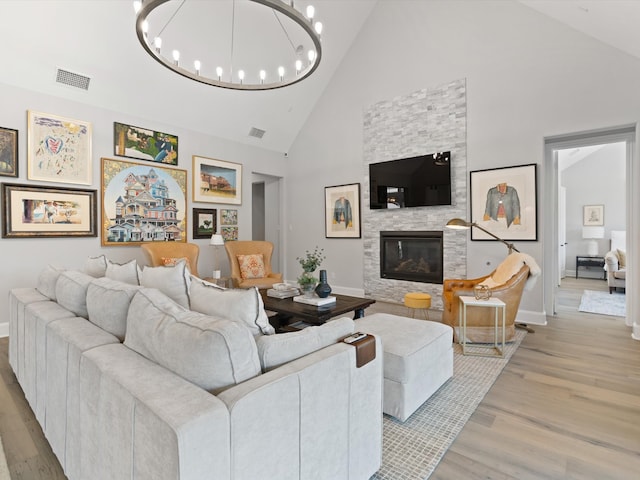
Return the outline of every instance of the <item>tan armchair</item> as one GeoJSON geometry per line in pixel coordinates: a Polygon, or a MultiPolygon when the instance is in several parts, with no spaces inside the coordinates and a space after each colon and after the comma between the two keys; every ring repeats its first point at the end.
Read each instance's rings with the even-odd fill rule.
{"type": "Polygon", "coordinates": [[[199,254],[199,248],[198,244],[178,242],[162,242],[143,243],[141,247],[147,260],[151,266],[160,266],[165,265],[164,258],[186,258],[191,274],[198,277],[197,265],[199,254]]]}
{"type": "MultiPolygon", "coordinates": [[[[515,322],[523,291],[529,277],[537,277],[540,273],[540,269],[532,258],[525,254],[512,253],[500,266],[489,275],[474,279],[445,279],[443,286],[443,300],[444,308],[442,321],[452,327],[454,331],[454,341],[458,341],[459,313],[460,296],[474,296],[474,287],[482,282],[489,284],[492,298],[497,298],[505,302],[506,328],[505,337],[507,341],[513,340],[515,333],[515,322]],[[500,279],[500,283],[491,287],[494,279],[500,279]],[[507,280],[501,281],[506,274],[507,280]]],[[[494,313],[493,309],[469,307],[467,311],[467,341],[477,343],[494,343],[494,313]]]]}
{"type": "Polygon", "coordinates": [[[282,274],[272,272],[271,259],[273,251],[273,243],[266,241],[230,241],[225,243],[225,249],[228,256],[231,269],[231,277],[235,288],[243,288],[258,287],[259,289],[270,288],[276,283],[282,283],[282,274]],[[241,272],[238,255],[251,255],[254,254],[262,254],[264,267],[264,277],[258,278],[243,278],[241,272]]]}

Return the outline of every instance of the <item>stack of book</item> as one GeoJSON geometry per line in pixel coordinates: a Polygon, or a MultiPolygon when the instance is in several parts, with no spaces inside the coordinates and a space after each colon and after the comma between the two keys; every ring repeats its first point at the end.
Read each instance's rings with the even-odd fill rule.
{"type": "Polygon", "coordinates": [[[294,297],[300,294],[299,288],[294,287],[284,289],[276,289],[272,288],[267,290],[267,296],[275,298],[282,299],[294,297]]]}
{"type": "Polygon", "coordinates": [[[301,303],[315,306],[319,306],[318,307],[332,304],[336,302],[336,297],[332,296],[329,296],[325,298],[315,297],[306,297],[303,295],[299,296],[294,296],[293,301],[301,303]]]}

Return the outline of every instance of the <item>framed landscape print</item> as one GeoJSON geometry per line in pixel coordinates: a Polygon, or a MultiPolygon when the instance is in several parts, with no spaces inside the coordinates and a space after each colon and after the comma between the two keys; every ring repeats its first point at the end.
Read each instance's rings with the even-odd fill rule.
{"type": "Polygon", "coordinates": [[[97,190],[89,190],[66,188],[61,187],[53,188],[41,186],[2,183],[2,199],[3,213],[2,238],[47,237],[93,237],[97,236],[97,190]]]}
{"type": "Polygon", "coordinates": [[[40,181],[91,185],[92,181],[92,131],[90,123],[49,114],[28,111],[28,131],[27,179],[40,181]]]}
{"type": "Polygon", "coordinates": [[[216,231],[217,224],[216,226],[217,209],[207,209],[193,208],[193,239],[199,239],[210,238],[216,231]]]}
{"type": "Polygon", "coordinates": [[[10,129],[0,127],[0,176],[18,177],[18,130],[10,129]]]}
{"type": "Polygon", "coordinates": [[[360,205],[360,183],[325,187],[325,231],[326,238],[361,238],[360,205]]]}
{"type": "Polygon", "coordinates": [[[217,203],[241,205],[242,195],[242,165],[239,164],[193,155],[193,180],[192,185],[194,202],[217,203]]]}
{"type": "Polygon", "coordinates": [[[604,226],[604,205],[585,205],[583,208],[583,226],[604,226]]]}
{"type": "Polygon", "coordinates": [[[102,158],[101,187],[102,191],[101,238],[102,246],[123,246],[138,245],[144,242],[159,241],[186,242],[187,232],[187,174],[185,170],[168,168],[154,165],[102,158]]]}
{"type": "MultiPolygon", "coordinates": [[[[536,163],[518,166],[474,171],[470,171],[470,198],[471,220],[504,240],[537,240],[537,186],[536,163]]],[[[491,237],[478,229],[471,228],[471,240],[481,240],[496,241],[491,237]]]]}
{"type": "Polygon", "coordinates": [[[143,128],[120,123],[114,122],[114,154],[120,156],[161,163],[175,166],[178,165],[178,136],[143,128]]]}

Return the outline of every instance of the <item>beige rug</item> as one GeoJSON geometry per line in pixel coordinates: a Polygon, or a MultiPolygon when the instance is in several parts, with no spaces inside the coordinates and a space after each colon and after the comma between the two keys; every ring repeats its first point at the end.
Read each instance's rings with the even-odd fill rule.
{"type": "Polygon", "coordinates": [[[0,439],[0,480],[10,480],[10,475],[8,467],[5,456],[1,438],[0,439]]]}
{"type": "Polygon", "coordinates": [[[420,480],[428,478],[504,368],[526,335],[524,330],[516,330],[516,340],[506,345],[504,358],[498,358],[463,356],[459,345],[454,345],[454,375],[404,423],[385,414],[383,422],[383,444],[382,467],[371,479],[420,480]]]}

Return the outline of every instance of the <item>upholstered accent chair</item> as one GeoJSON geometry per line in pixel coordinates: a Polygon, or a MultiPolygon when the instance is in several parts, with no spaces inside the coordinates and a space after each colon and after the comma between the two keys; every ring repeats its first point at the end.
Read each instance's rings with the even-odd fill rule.
{"type": "Polygon", "coordinates": [[[619,288],[626,288],[626,231],[611,231],[611,240],[610,251],[605,254],[605,268],[607,275],[607,280],[610,293],[613,293],[614,289],[619,288]]]}
{"type": "Polygon", "coordinates": [[[228,255],[233,283],[235,288],[246,288],[257,287],[260,289],[270,288],[276,283],[282,282],[282,273],[273,273],[271,262],[274,247],[272,243],[268,241],[230,241],[225,243],[225,249],[228,255]]]}
{"type": "Polygon", "coordinates": [[[142,243],[141,247],[147,261],[152,266],[158,266],[169,265],[182,258],[186,257],[191,274],[198,277],[197,265],[199,254],[199,246],[193,243],[173,242],[163,242],[142,243]]]}
{"type": "MultiPolygon", "coordinates": [[[[444,308],[442,321],[452,327],[454,331],[454,341],[459,341],[459,296],[474,296],[474,287],[481,284],[490,288],[492,298],[497,298],[505,302],[506,328],[505,337],[506,341],[512,341],[515,334],[515,327],[516,317],[525,285],[530,289],[541,271],[534,259],[526,254],[515,252],[509,255],[491,274],[476,279],[445,279],[443,286],[443,298],[444,308]]],[[[467,313],[467,341],[475,343],[494,343],[494,314],[493,309],[481,308],[468,308],[467,313]]]]}

